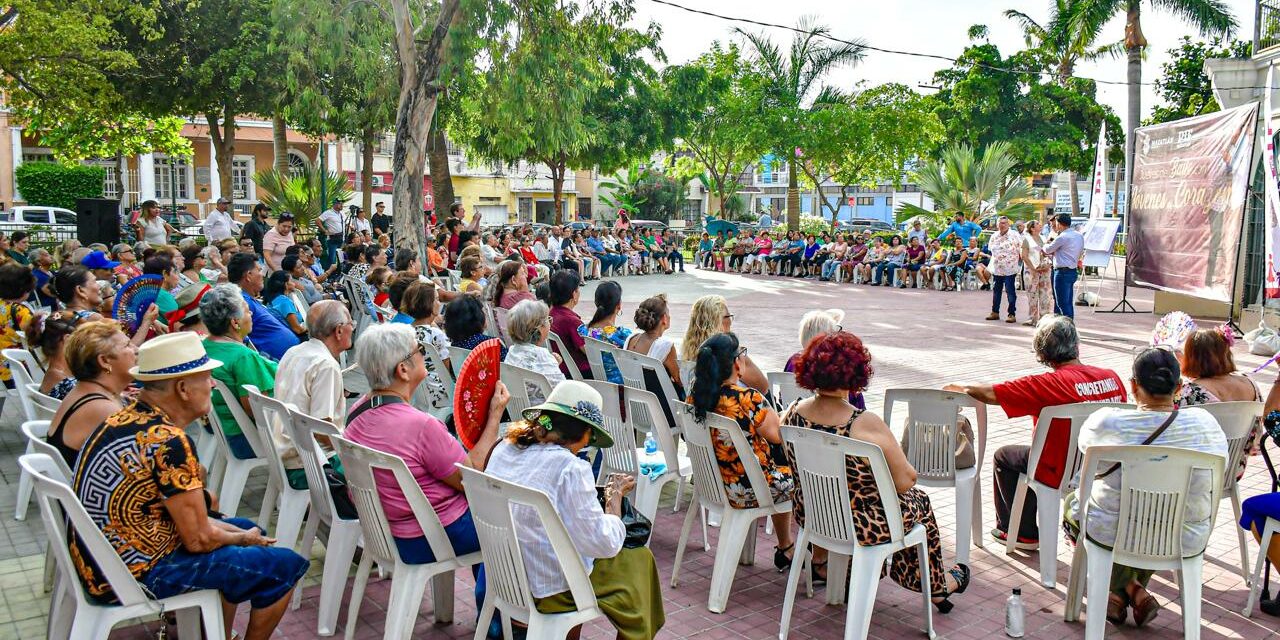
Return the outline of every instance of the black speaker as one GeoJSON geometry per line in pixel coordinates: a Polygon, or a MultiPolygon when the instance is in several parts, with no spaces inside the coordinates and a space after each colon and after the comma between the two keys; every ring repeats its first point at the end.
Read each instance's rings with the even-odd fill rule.
{"type": "Polygon", "coordinates": [[[118,200],[107,199],[83,198],[76,201],[77,227],[77,236],[82,245],[86,246],[92,243],[103,243],[109,247],[120,242],[121,231],[120,205],[118,200]]]}

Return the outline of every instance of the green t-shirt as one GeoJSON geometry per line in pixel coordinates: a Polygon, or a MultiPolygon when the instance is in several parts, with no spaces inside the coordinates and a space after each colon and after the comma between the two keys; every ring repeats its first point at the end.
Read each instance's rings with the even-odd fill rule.
{"type": "MultiPolygon", "coordinates": [[[[203,344],[209,358],[222,362],[221,366],[212,371],[212,376],[225,384],[239,399],[247,395],[242,385],[253,385],[266,395],[273,395],[274,379],[277,369],[277,364],[269,360],[244,344],[204,339],[203,344]]],[[[222,400],[221,394],[214,391],[213,396],[213,406],[227,436],[235,436],[242,432],[230,410],[222,400]]]]}
{"type": "Polygon", "coordinates": [[[162,315],[178,309],[178,305],[174,296],[167,290],[161,289],[158,293],[155,303],[162,315]]]}
{"type": "Polygon", "coordinates": [[[10,249],[6,252],[11,259],[25,266],[30,266],[30,261],[26,255],[13,249],[10,249]]]}

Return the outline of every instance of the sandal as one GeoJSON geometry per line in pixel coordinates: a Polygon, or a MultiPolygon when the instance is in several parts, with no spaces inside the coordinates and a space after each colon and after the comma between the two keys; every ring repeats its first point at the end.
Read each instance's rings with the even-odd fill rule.
{"type": "Polygon", "coordinates": [[[818,572],[818,568],[825,568],[828,563],[824,561],[820,563],[811,563],[811,580],[814,585],[825,585],[827,581],[826,577],[825,570],[821,576],[818,572]]]}
{"type": "Polygon", "coordinates": [[[794,543],[784,548],[779,547],[775,547],[774,564],[780,574],[781,573],[787,571],[790,567],[793,559],[785,554],[794,548],[794,543]]]}
{"type": "Polygon", "coordinates": [[[950,602],[950,595],[963,593],[969,585],[971,578],[971,573],[970,569],[966,564],[958,563],[956,567],[949,570],[948,573],[956,580],[957,586],[939,600],[933,603],[940,614],[948,614],[954,607],[954,603],[950,602]]]}
{"type": "Polygon", "coordinates": [[[1128,604],[1126,600],[1115,593],[1111,593],[1108,598],[1106,618],[1111,623],[1116,626],[1121,626],[1126,622],[1128,611],[1128,604]]]}
{"type": "Polygon", "coordinates": [[[1133,604],[1134,623],[1136,627],[1144,627],[1156,618],[1161,607],[1154,596],[1148,593],[1146,598],[1140,602],[1136,601],[1133,604]]]}

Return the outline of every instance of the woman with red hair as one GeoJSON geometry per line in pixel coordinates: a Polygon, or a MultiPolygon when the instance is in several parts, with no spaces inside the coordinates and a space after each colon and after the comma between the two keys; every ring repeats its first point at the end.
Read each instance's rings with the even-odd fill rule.
{"type": "MultiPolygon", "coordinates": [[[[962,563],[949,570],[943,569],[940,533],[928,496],[915,486],[917,474],[887,424],[875,414],[858,408],[848,402],[849,394],[860,392],[867,387],[873,372],[871,355],[859,338],[848,332],[838,331],[817,337],[807,346],[796,363],[796,380],[801,387],[814,391],[815,396],[795,402],[781,417],[781,424],[817,430],[874,444],[883,450],[898,495],[904,528],[909,530],[918,524],[924,524],[927,536],[929,577],[934,604],[941,613],[947,613],[954,607],[949,595],[965,592],[970,580],[970,569],[962,563]]],[[[890,542],[890,532],[871,466],[866,459],[851,458],[846,461],[847,478],[858,542],[863,545],[875,545],[890,542]]],[[[894,553],[888,575],[903,588],[918,592],[922,589],[922,563],[915,548],[894,553]]],[[[814,578],[825,579],[826,550],[814,548],[814,578]]],[[[795,492],[795,518],[801,527],[805,521],[804,498],[798,485],[795,492]]]]}

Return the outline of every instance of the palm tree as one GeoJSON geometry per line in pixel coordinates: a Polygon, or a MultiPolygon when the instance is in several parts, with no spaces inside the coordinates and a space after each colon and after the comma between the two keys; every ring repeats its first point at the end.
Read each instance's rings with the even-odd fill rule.
{"type": "Polygon", "coordinates": [[[780,131],[775,132],[775,146],[780,156],[788,159],[787,225],[790,230],[798,230],[800,214],[798,183],[799,172],[795,170],[795,145],[790,143],[800,124],[797,120],[812,106],[835,102],[843,98],[838,90],[821,82],[828,72],[838,67],[858,63],[864,56],[864,44],[860,41],[836,42],[829,27],[816,24],[814,17],[806,16],[798,20],[797,27],[801,32],[794,36],[789,50],[785,53],[763,33],[751,33],[737,29],[750,45],[755,63],[765,77],[768,104],[765,108],[781,113],[780,131]]]}
{"type": "Polygon", "coordinates": [[[1148,44],[1141,27],[1141,11],[1144,4],[1173,13],[1188,22],[1203,35],[1229,35],[1239,25],[1223,0],[1143,0],[1081,0],[1079,11],[1074,17],[1075,28],[1082,29],[1091,24],[1102,24],[1122,12],[1126,17],[1124,45],[1127,56],[1128,109],[1126,127],[1126,182],[1131,185],[1134,148],[1134,131],[1141,121],[1141,101],[1142,55],[1148,44]]]}
{"type": "MultiPolygon", "coordinates": [[[[1022,12],[1012,9],[1004,11],[1005,17],[1014,20],[1023,28],[1025,44],[1053,75],[1057,84],[1063,87],[1067,86],[1078,63],[1117,57],[1124,51],[1124,41],[1119,41],[1103,45],[1096,45],[1105,21],[1082,22],[1076,19],[1085,0],[1052,0],[1049,19],[1044,25],[1022,12]]],[[[1079,197],[1076,172],[1069,171],[1070,206],[1073,216],[1079,209],[1079,197]]]]}
{"type": "Polygon", "coordinates": [[[905,203],[896,213],[896,221],[901,224],[916,216],[920,216],[931,222],[930,226],[944,226],[949,219],[960,213],[973,222],[1001,215],[1014,219],[1029,219],[1036,214],[1036,206],[1030,201],[1031,191],[1026,180],[1015,172],[1018,161],[1007,142],[998,142],[989,146],[979,155],[971,145],[963,144],[945,148],[938,159],[925,161],[912,175],[912,179],[934,202],[935,210],[929,210],[905,203]]]}

